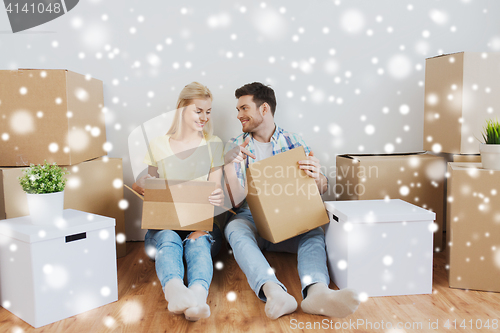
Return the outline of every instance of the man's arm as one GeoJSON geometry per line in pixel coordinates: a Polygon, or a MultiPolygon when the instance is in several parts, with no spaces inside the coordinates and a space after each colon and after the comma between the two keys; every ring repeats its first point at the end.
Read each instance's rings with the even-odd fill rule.
{"type": "MultiPolygon", "coordinates": [[[[224,168],[225,180],[230,198],[232,206],[236,208],[240,206],[246,197],[247,193],[247,186],[243,187],[237,174],[235,167],[235,163],[240,163],[244,162],[248,155],[249,156],[255,159],[255,155],[250,152],[245,148],[250,140],[250,137],[247,138],[243,144],[239,146],[236,146],[230,150],[225,154],[225,163],[224,168]]],[[[242,172],[244,172],[244,168],[242,168],[242,172]]]]}

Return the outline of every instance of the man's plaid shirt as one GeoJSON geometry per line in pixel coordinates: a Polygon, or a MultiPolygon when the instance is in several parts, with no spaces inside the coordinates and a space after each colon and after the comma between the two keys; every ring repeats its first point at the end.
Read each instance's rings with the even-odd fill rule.
{"type": "MultiPolygon", "coordinates": [[[[273,156],[280,153],[293,149],[299,146],[303,146],[306,154],[308,156],[311,150],[306,144],[300,135],[286,131],[276,125],[276,128],[270,140],[273,148],[273,156]]],[[[243,133],[237,137],[230,140],[226,146],[226,153],[237,145],[243,144],[247,137],[250,135],[251,139],[246,147],[252,154],[255,154],[255,145],[253,136],[248,133],[243,133]]],[[[247,157],[243,163],[235,163],[235,170],[240,182],[241,186],[245,188],[246,180],[246,169],[250,164],[256,162],[252,157],[247,157]],[[244,171],[242,168],[242,164],[245,165],[244,171]]]]}

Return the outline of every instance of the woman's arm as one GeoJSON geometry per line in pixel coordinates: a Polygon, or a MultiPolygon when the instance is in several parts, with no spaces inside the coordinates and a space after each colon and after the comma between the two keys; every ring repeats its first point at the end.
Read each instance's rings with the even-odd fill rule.
{"type": "Polygon", "coordinates": [[[207,179],[211,182],[215,182],[216,184],[216,188],[211,194],[209,197],[209,201],[212,205],[217,206],[222,206],[224,202],[224,193],[222,189],[221,183],[222,177],[222,167],[215,167],[217,168],[212,168],[210,172],[209,179],[207,179]]]}

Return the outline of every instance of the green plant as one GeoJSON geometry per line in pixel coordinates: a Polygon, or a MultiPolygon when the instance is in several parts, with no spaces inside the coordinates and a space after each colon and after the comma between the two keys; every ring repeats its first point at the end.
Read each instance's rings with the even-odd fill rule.
{"type": "Polygon", "coordinates": [[[50,164],[45,161],[43,165],[35,165],[31,164],[28,168],[24,170],[23,176],[19,177],[18,179],[21,186],[26,193],[33,194],[41,194],[59,192],[64,190],[66,182],[64,175],[69,173],[66,168],[59,167],[56,163],[50,164]]]}
{"type": "Polygon", "coordinates": [[[500,123],[496,120],[487,120],[484,129],[483,133],[482,133],[485,144],[500,144],[500,123]]]}

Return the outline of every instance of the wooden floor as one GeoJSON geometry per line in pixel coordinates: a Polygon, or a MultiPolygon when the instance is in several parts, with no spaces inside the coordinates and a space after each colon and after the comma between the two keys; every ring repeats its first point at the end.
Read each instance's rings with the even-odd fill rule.
{"type": "MultiPolygon", "coordinates": [[[[186,321],[183,316],[169,313],[154,267],[154,262],[150,261],[145,254],[143,242],[132,242],[127,244],[128,255],[118,260],[118,279],[119,301],[38,329],[33,328],[4,309],[0,307],[0,332],[157,332],[324,332],[328,331],[349,332],[380,332],[391,333],[414,332],[491,332],[500,331],[500,327],[494,330],[493,321],[500,325],[500,293],[469,291],[448,288],[447,284],[444,253],[434,255],[434,294],[428,295],[385,297],[371,298],[361,304],[357,312],[349,317],[339,320],[306,314],[299,309],[294,313],[272,321],[265,316],[264,303],[257,299],[231,254],[224,248],[215,260],[223,263],[223,269],[215,270],[208,301],[212,312],[211,317],[194,323],[186,321]],[[450,326],[456,320],[456,329],[444,329],[445,321],[450,319],[450,326]],[[476,322],[479,326],[480,319],[484,325],[489,319],[490,328],[476,329],[476,322]],[[236,293],[236,300],[230,301],[226,298],[229,292],[236,293]],[[428,324],[438,321],[439,329],[430,329],[428,324]],[[407,329],[396,329],[398,323],[406,324],[407,329]],[[466,329],[460,328],[460,324],[467,325],[466,329]],[[388,322],[393,325],[393,330],[388,326],[388,322]]],[[[277,277],[286,285],[290,293],[300,302],[300,285],[296,267],[296,255],[282,253],[266,253],[269,262],[276,270],[277,277]]]]}

